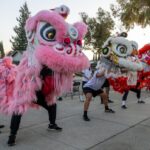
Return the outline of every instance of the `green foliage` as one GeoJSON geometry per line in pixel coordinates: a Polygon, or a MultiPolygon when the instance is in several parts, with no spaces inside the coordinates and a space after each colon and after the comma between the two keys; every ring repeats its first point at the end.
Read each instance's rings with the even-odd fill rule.
{"type": "Polygon", "coordinates": [[[20,7],[20,11],[19,9],[20,14],[19,18],[16,18],[16,19],[18,22],[18,26],[16,26],[14,27],[14,31],[16,34],[16,36],[12,36],[12,39],[10,41],[12,44],[12,49],[15,50],[22,51],[26,50],[27,45],[27,41],[24,27],[27,19],[28,19],[28,18],[30,14],[28,7],[26,1],[21,8],[20,7]]]}
{"type": "Polygon", "coordinates": [[[0,43],[0,58],[4,57],[5,55],[3,46],[3,42],[1,40],[0,43]]]}
{"type": "Polygon", "coordinates": [[[91,18],[84,12],[80,13],[81,17],[84,23],[85,22],[88,26],[88,33],[86,35],[84,40],[85,48],[90,49],[91,49],[91,45],[93,47],[94,51],[95,51],[100,54],[101,48],[105,40],[110,36],[111,32],[112,29],[113,31],[114,26],[114,22],[109,13],[110,12],[105,11],[101,8],[99,8],[97,14],[95,18],[91,18]]]}
{"type": "Polygon", "coordinates": [[[143,27],[147,27],[145,26],[150,25],[150,0],[121,0],[117,0],[118,4],[119,5],[111,5],[111,9],[113,13],[114,17],[119,17],[119,18],[123,23],[123,24],[126,28],[127,29],[133,28],[135,24],[139,25],[143,27]]]}

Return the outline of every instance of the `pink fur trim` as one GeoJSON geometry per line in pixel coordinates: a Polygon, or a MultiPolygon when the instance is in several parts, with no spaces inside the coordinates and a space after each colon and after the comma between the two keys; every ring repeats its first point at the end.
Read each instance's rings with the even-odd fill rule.
{"type": "Polygon", "coordinates": [[[42,85],[41,80],[39,76],[41,68],[42,67],[38,64],[36,64],[36,67],[32,66],[28,66],[28,55],[26,54],[25,53],[24,57],[21,62],[17,68],[17,75],[15,81],[15,87],[13,95],[13,100],[9,107],[9,113],[14,113],[14,112],[18,114],[23,114],[28,108],[32,106],[33,101],[36,101],[37,99],[36,95],[36,91],[40,90],[42,85]]]}
{"type": "Polygon", "coordinates": [[[41,87],[41,79],[39,78],[39,74],[40,70],[36,69],[39,67],[36,68],[32,67],[28,67],[27,64],[24,66],[20,65],[19,67],[18,65],[18,71],[15,84],[16,86],[14,93],[14,96],[20,104],[26,102],[26,101],[30,102],[31,101],[36,100],[36,98],[35,91],[39,90],[41,87]],[[25,70],[27,71],[24,71],[25,70]]]}
{"type": "Polygon", "coordinates": [[[1,60],[0,67],[0,111],[4,113],[8,114],[9,110],[8,109],[10,105],[10,103],[12,99],[14,89],[14,85],[16,74],[16,69],[15,65],[12,64],[12,59],[8,57],[5,57],[5,58],[1,60]]]}
{"type": "Polygon", "coordinates": [[[78,39],[82,39],[85,35],[87,32],[87,25],[85,23],[81,22],[76,22],[74,25],[74,26],[78,31],[78,35],[79,33],[78,38],[78,39]]]}
{"type": "Polygon", "coordinates": [[[88,58],[83,54],[82,56],[72,57],[71,55],[70,57],[62,54],[58,53],[49,47],[44,46],[40,45],[37,48],[36,53],[37,54],[35,54],[40,63],[43,64],[47,65],[48,67],[57,72],[69,73],[73,73],[82,71],[84,69],[89,67],[90,66],[88,58]]]}

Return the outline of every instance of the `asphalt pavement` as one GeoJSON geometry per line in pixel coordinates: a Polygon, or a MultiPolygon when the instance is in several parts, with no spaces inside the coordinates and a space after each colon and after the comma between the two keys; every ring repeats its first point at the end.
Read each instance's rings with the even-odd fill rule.
{"type": "Polygon", "coordinates": [[[117,112],[114,114],[109,114],[104,112],[104,106],[100,102],[99,97],[94,98],[91,103],[89,110],[89,116],[91,120],[90,122],[86,122],[82,120],[83,106],[83,102],[80,101],[78,96],[73,96],[73,100],[69,94],[67,97],[63,97],[63,101],[58,101],[57,118],[57,124],[63,128],[62,132],[51,131],[47,131],[48,123],[48,116],[47,112],[42,108],[39,110],[30,109],[22,118],[20,129],[17,136],[16,142],[17,144],[13,147],[8,147],[7,142],[9,134],[10,116],[7,116],[0,114],[0,124],[4,124],[5,128],[1,129],[2,133],[0,135],[0,150],[150,150],[150,92],[142,91],[142,99],[145,100],[146,104],[138,104],[135,93],[130,92],[128,99],[127,105],[128,109],[124,110],[121,107],[121,95],[113,91],[110,92],[110,98],[115,102],[109,105],[117,112]]]}

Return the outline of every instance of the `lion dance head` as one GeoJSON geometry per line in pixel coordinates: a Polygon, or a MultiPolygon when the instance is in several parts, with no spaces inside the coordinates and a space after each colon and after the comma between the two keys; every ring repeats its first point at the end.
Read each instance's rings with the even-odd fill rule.
{"type": "Polygon", "coordinates": [[[56,97],[60,95],[65,92],[70,91],[72,87],[73,74],[82,70],[89,67],[89,61],[87,57],[83,54],[82,49],[82,41],[87,31],[87,26],[81,22],[77,22],[73,24],[68,23],[65,19],[69,13],[69,8],[63,5],[62,6],[49,10],[43,10],[31,17],[26,21],[25,27],[28,44],[26,51],[20,63],[17,68],[12,98],[10,107],[9,112],[14,112],[21,114],[27,110],[33,103],[33,101],[36,101],[36,91],[41,90],[42,86],[42,80],[40,76],[40,72],[43,66],[46,66],[53,71],[54,81],[54,90],[50,93],[46,99],[46,102],[50,105],[55,103],[56,97]]]}

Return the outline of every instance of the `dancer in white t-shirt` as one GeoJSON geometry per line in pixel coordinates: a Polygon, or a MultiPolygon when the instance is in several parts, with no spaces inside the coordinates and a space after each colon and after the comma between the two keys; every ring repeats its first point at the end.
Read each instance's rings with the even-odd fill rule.
{"type": "Polygon", "coordinates": [[[88,117],[87,113],[90,103],[92,99],[92,97],[95,97],[99,95],[101,97],[102,97],[105,108],[105,112],[112,113],[116,112],[115,111],[109,108],[108,105],[108,97],[106,93],[102,90],[102,87],[106,79],[107,74],[106,73],[106,69],[104,68],[99,68],[99,69],[95,71],[93,76],[83,87],[83,91],[85,95],[86,99],[84,103],[84,108],[83,119],[86,121],[90,121],[89,117],[88,117]]]}
{"type": "MultiPolygon", "coordinates": [[[[82,71],[82,90],[84,85],[85,84],[92,78],[92,72],[91,65],[90,67],[82,71]]],[[[80,101],[83,102],[84,102],[83,95],[84,94],[80,95],[80,101]]]]}

